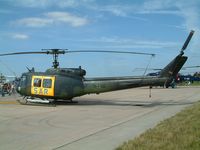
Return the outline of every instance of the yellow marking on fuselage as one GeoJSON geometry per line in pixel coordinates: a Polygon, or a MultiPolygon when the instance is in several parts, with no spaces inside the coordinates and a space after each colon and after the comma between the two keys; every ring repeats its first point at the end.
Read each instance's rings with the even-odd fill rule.
{"type": "Polygon", "coordinates": [[[54,96],[54,88],[55,80],[55,76],[32,76],[31,90],[31,94],[35,95],[46,96],[54,96]],[[51,87],[49,88],[43,87],[43,83],[44,79],[50,79],[51,81],[51,87]],[[41,79],[41,86],[38,87],[34,86],[34,79],[41,79]]]}

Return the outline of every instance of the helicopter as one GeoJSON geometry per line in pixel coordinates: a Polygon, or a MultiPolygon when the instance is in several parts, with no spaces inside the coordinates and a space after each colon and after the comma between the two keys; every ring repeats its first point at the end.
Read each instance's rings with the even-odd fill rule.
{"type": "Polygon", "coordinates": [[[36,72],[34,68],[28,69],[29,71],[22,74],[19,80],[17,87],[17,91],[23,98],[20,102],[24,104],[28,102],[51,103],[55,102],[59,100],[64,100],[73,102],[72,98],[82,96],[88,94],[97,94],[105,92],[113,91],[132,88],[147,86],[151,87],[153,86],[162,85],[168,88],[173,79],[180,70],[186,61],[188,57],[184,56],[184,51],[187,47],[194,33],[192,29],[179,53],[168,65],[165,66],[160,72],[158,76],[134,76],[112,77],[103,77],[89,78],[85,77],[87,71],[80,67],[78,68],[59,68],[58,56],[61,54],[70,53],[86,52],[111,53],[120,53],[135,54],[150,55],[154,56],[156,54],[142,53],[133,52],[115,51],[109,51],[97,50],[89,51],[91,50],[74,51],[70,51],[66,49],[43,49],[43,51],[22,52],[8,53],[4,54],[0,54],[0,56],[14,55],[29,54],[47,54],[53,56],[53,66],[44,72],[36,72]]]}

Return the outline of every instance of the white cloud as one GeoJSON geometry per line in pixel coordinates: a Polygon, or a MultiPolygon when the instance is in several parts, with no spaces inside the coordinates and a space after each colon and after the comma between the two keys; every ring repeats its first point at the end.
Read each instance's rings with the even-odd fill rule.
{"type": "Polygon", "coordinates": [[[19,25],[23,25],[29,27],[44,27],[50,25],[52,25],[60,23],[67,24],[73,27],[77,27],[87,25],[89,21],[85,18],[79,17],[69,13],[65,12],[50,12],[43,15],[45,16],[42,17],[33,17],[20,19],[18,20],[14,23],[13,24],[17,23],[19,25]]]}
{"type": "Polygon", "coordinates": [[[86,39],[82,41],[87,42],[104,43],[102,44],[104,48],[141,48],[156,49],[171,48],[173,49],[180,48],[181,43],[174,42],[168,41],[165,42],[161,41],[143,40],[129,39],[125,38],[113,37],[102,37],[98,39],[86,39]]]}
{"type": "Polygon", "coordinates": [[[15,5],[25,7],[47,7],[51,5],[54,0],[8,0],[11,4],[12,2],[14,6],[15,5]]]}
{"type": "Polygon", "coordinates": [[[72,8],[82,5],[90,3],[94,1],[95,0],[6,0],[9,2],[14,4],[12,5],[15,5],[23,7],[40,8],[54,7],[57,6],[55,7],[66,8],[70,8],[68,7],[72,8]]]}
{"type": "Polygon", "coordinates": [[[141,10],[136,13],[141,14],[158,14],[162,15],[166,14],[177,15],[181,15],[181,12],[178,10],[141,10]]]}
{"type": "Polygon", "coordinates": [[[12,38],[21,40],[25,40],[29,38],[29,36],[25,34],[15,33],[17,34],[13,34],[12,37],[12,38]]]}
{"type": "Polygon", "coordinates": [[[130,6],[122,5],[107,5],[103,6],[97,5],[89,5],[87,6],[89,10],[90,9],[94,11],[101,12],[111,13],[112,14],[116,16],[127,17],[127,16],[129,12],[131,7],[130,6]]]}
{"type": "Polygon", "coordinates": [[[107,5],[109,6],[102,7],[100,8],[99,6],[98,10],[101,11],[109,12],[115,15],[116,16],[120,16],[124,17],[127,16],[127,11],[129,8],[130,7],[115,5],[107,5]]]}
{"type": "Polygon", "coordinates": [[[40,18],[33,17],[29,18],[26,18],[15,21],[18,23],[16,24],[23,25],[29,27],[43,27],[53,23],[53,21],[51,19],[43,18],[44,19],[40,18]]]}
{"type": "Polygon", "coordinates": [[[198,50],[200,46],[200,19],[199,21],[200,15],[200,8],[199,10],[200,5],[200,1],[198,0],[189,0],[191,1],[185,0],[175,0],[177,1],[171,0],[149,0],[145,2],[138,12],[138,13],[149,14],[170,14],[179,16],[183,18],[184,19],[184,23],[181,25],[178,26],[180,27],[184,27],[184,29],[188,32],[193,29],[195,32],[194,37],[190,44],[193,52],[198,51],[198,50]]]}
{"type": "MultiPolygon", "coordinates": [[[[183,24],[177,25],[173,27],[178,28],[184,30],[189,33],[190,30],[195,30],[195,33],[193,38],[189,46],[191,47],[193,52],[197,52],[199,50],[200,44],[200,19],[199,21],[200,15],[200,1],[198,0],[189,0],[191,1],[185,0],[175,0],[177,1],[171,0],[146,0],[145,2],[139,5],[126,5],[119,6],[121,5],[115,5],[114,7],[111,5],[106,7],[106,9],[102,9],[101,11],[109,11],[113,14],[117,16],[127,17],[128,16],[134,16],[134,14],[149,15],[147,14],[168,15],[175,15],[183,18],[183,24]]],[[[157,43],[156,45],[156,42],[151,42],[155,44],[151,44],[149,43],[152,47],[155,46],[163,46],[165,45],[160,45],[157,43]]],[[[168,26],[170,25],[165,25],[168,26]]],[[[148,43],[144,44],[145,45],[148,43]]]]}
{"type": "MultiPolygon", "coordinates": [[[[196,31],[194,37],[190,44],[195,45],[195,49],[200,47],[199,43],[200,39],[200,19],[199,21],[200,15],[200,0],[175,0],[177,1],[171,0],[146,0],[142,3],[127,3],[121,4],[116,2],[115,4],[109,2],[103,5],[94,0],[42,0],[38,1],[32,0],[17,0],[27,6],[29,5],[33,7],[45,6],[46,7],[51,6],[67,8],[83,7],[91,11],[100,12],[97,14],[106,15],[101,12],[104,12],[112,14],[116,16],[127,17],[131,19],[135,19],[147,21],[142,17],[145,16],[145,19],[148,14],[163,15],[175,15],[183,18],[183,24],[179,24],[171,26],[167,25],[165,26],[178,28],[182,30],[185,29],[188,33],[192,28],[196,31]]],[[[85,25],[89,22],[86,18],[77,16],[66,12],[50,12],[43,15],[43,17],[31,18],[26,18],[18,20],[18,24],[20,24],[31,27],[43,27],[48,25],[52,25],[61,23],[71,25],[69,26],[77,27],[85,25]]]]}
{"type": "Polygon", "coordinates": [[[48,18],[54,22],[55,23],[57,22],[70,24],[71,26],[76,27],[86,25],[88,22],[88,20],[84,18],[76,16],[66,12],[50,12],[46,14],[47,18],[48,18]]]}
{"type": "MultiPolygon", "coordinates": [[[[128,4],[120,5],[119,4],[113,5],[107,5],[106,7],[102,8],[98,6],[92,8],[97,11],[102,11],[111,13],[116,16],[125,17],[146,21],[149,21],[141,17],[153,14],[154,15],[168,15],[177,16],[183,18],[183,22],[182,24],[172,25],[166,25],[166,27],[172,27],[184,30],[185,30],[188,34],[191,29],[195,30],[195,34],[190,44],[193,50],[191,51],[196,51],[199,49],[200,45],[200,19],[199,21],[200,15],[200,1],[198,0],[189,0],[191,1],[185,0],[175,0],[177,1],[171,0],[146,0],[142,3],[140,4],[126,5],[128,4]],[[137,17],[135,17],[135,14],[137,14],[137,17]]],[[[153,43],[152,47],[155,46],[153,43]]]]}
{"type": "Polygon", "coordinates": [[[69,7],[75,7],[79,5],[79,4],[78,0],[59,0],[61,1],[57,1],[57,5],[62,8],[69,7]]]}
{"type": "Polygon", "coordinates": [[[123,17],[136,20],[144,21],[148,21],[148,19],[145,19],[147,18],[132,15],[132,14],[136,14],[137,6],[133,5],[107,5],[103,6],[93,5],[87,5],[86,8],[96,12],[101,12],[99,13],[97,14],[100,14],[101,13],[101,18],[106,15],[104,13],[103,15],[102,12],[111,14],[112,15],[119,17],[123,17]]]}
{"type": "Polygon", "coordinates": [[[168,9],[172,6],[169,5],[173,4],[171,2],[171,0],[148,0],[144,2],[142,6],[142,9],[148,11],[155,10],[159,10],[168,9]]]}

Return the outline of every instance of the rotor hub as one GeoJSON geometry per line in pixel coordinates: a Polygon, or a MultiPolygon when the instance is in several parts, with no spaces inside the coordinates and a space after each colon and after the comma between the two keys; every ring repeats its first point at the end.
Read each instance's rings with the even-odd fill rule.
{"type": "Polygon", "coordinates": [[[65,54],[65,53],[67,49],[41,49],[46,51],[46,54],[52,54],[53,56],[53,66],[51,67],[55,68],[58,68],[59,66],[58,58],[59,54],[65,54]]]}

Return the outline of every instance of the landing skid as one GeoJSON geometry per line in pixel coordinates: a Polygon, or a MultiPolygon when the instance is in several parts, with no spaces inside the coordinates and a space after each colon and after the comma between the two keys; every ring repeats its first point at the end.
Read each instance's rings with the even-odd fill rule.
{"type": "Polygon", "coordinates": [[[72,99],[68,100],[62,100],[46,99],[42,99],[31,97],[24,96],[23,98],[17,100],[20,104],[25,105],[35,104],[40,105],[44,105],[48,104],[50,106],[56,106],[58,104],[76,104],[79,102],[77,101],[73,101],[72,99]]]}
{"type": "Polygon", "coordinates": [[[75,104],[77,104],[79,102],[77,101],[70,100],[70,103],[75,104]]]}
{"type": "Polygon", "coordinates": [[[34,104],[45,104],[43,105],[48,104],[52,106],[56,106],[55,100],[50,99],[52,100],[42,99],[30,97],[25,97],[27,96],[24,97],[21,99],[16,100],[21,104],[23,105],[34,104]]]}

